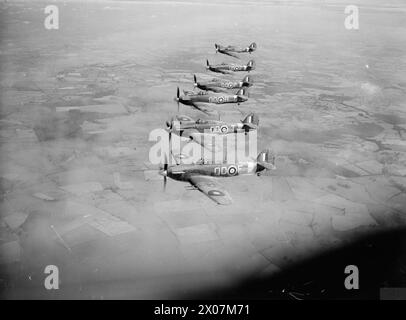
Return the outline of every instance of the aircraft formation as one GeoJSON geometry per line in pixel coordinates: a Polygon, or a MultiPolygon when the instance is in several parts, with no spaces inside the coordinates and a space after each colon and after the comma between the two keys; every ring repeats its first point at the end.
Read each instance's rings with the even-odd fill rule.
{"type": "MultiPolygon", "coordinates": [[[[181,137],[186,137],[199,143],[204,147],[208,146],[200,138],[209,135],[227,135],[239,133],[247,134],[259,128],[259,119],[255,113],[248,113],[244,119],[239,122],[233,123],[226,122],[219,119],[194,119],[188,116],[179,114],[179,104],[189,106],[208,115],[212,116],[216,113],[211,107],[229,103],[239,105],[249,100],[248,90],[255,83],[250,75],[245,75],[241,81],[214,78],[209,81],[198,81],[194,74],[194,89],[199,88],[199,92],[183,90],[182,94],[178,86],[175,100],[178,106],[178,114],[165,124],[169,133],[169,156],[175,160],[175,164],[171,164],[166,153],[160,173],[164,180],[164,189],[166,186],[168,177],[175,180],[191,183],[192,188],[200,191],[218,204],[227,205],[232,203],[232,199],[227,190],[218,183],[218,178],[233,177],[240,175],[258,175],[267,170],[275,170],[274,157],[269,150],[261,151],[255,159],[230,163],[226,160],[221,163],[209,162],[202,159],[196,163],[188,164],[180,164],[179,157],[172,154],[171,141],[173,133],[181,137]],[[235,89],[234,93],[228,92],[235,89]]],[[[246,64],[223,63],[216,65],[212,65],[206,59],[206,70],[229,75],[235,72],[249,72],[255,69],[255,61],[251,60],[246,64]]],[[[240,59],[237,54],[252,53],[258,48],[254,42],[245,48],[215,44],[216,52],[240,59]]]]}

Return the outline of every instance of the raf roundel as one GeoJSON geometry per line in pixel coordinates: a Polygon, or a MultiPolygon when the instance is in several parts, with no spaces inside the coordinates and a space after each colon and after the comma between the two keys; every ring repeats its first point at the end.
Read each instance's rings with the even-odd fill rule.
{"type": "Polygon", "coordinates": [[[228,169],[229,176],[230,175],[235,175],[237,172],[237,168],[234,166],[230,166],[228,169]]]}
{"type": "Polygon", "coordinates": [[[225,125],[221,126],[221,129],[220,129],[222,133],[227,133],[228,131],[228,127],[225,125]]]}
{"type": "Polygon", "coordinates": [[[224,102],[224,98],[223,97],[219,97],[218,99],[218,103],[223,103],[224,102]]]}

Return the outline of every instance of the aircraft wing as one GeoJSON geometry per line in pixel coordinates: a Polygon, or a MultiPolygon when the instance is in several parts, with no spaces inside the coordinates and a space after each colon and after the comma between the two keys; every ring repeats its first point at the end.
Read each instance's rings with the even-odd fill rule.
{"type": "Polygon", "coordinates": [[[256,124],[252,123],[244,123],[244,127],[245,126],[252,130],[254,129],[258,129],[258,126],[256,124]]]}
{"type": "Polygon", "coordinates": [[[223,74],[228,75],[233,74],[229,71],[225,70],[219,70],[219,72],[223,74]]]}
{"type": "Polygon", "coordinates": [[[216,69],[212,70],[211,71],[227,75],[230,74],[231,74],[231,73],[225,70],[223,70],[215,68],[216,69]]]}
{"type": "MultiPolygon", "coordinates": [[[[219,152],[223,149],[222,142],[223,140],[219,140],[221,141],[221,143],[216,143],[216,139],[214,138],[218,135],[199,133],[201,132],[187,132],[187,135],[191,138],[197,143],[199,144],[211,152],[219,152]]],[[[186,136],[185,132],[182,136],[186,136]]]]}
{"type": "Polygon", "coordinates": [[[195,108],[205,113],[210,116],[217,115],[217,111],[216,111],[212,109],[208,106],[208,103],[202,102],[194,102],[193,105],[195,108]]]}
{"type": "Polygon", "coordinates": [[[177,121],[192,121],[194,120],[190,117],[185,115],[176,115],[175,118],[177,121]]]}
{"type": "Polygon", "coordinates": [[[193,175],[189,178],[189,182],[207,196],[218,204],[223,205],[228,205],[232,203],[232,198],[224,188],[215,181],[215,178],[199,175],[193,175]]]}
{"type": "Polygon", "coordinates": [[[229,56],[239,59],[241,58],[237,55],[229,51],[221,51],[221,53],[222,53],[229,56]]]}
{"type": "Polygon", "coordinates": [[[218,93],[222,93],[226,92],[226,90],[222,88],[216,87],[212,87],[208,86],[207,89],[209,91],[215,92],[218,93]]]}

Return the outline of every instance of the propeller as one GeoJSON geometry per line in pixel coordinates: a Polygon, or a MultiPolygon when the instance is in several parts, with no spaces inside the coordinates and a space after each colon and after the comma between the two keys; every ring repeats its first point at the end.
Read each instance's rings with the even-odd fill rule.
{"type": "Polygon", "coordinates": [[[198,87],[197,86],[197,79],[195,74],[194,76],[194,88],[198,87]]]}
{"type": "Polygon", "coordinates": [[[179,113],[179,108],[180,94],[180,90],[178,86],[177,89],[177,94],[176,99],[178,111],[179,113]]]}
{"type": "Polygon", "coordinates": [[[165,152],[164,162],[162,170],[161,169],[160,173],[163,177],[163,186],[164,192],[166,189],[167,180],[168,168],[168,161],[166,153],[165,152]]]}
{"type": "Polygon", "coordinates": [[[167,178],[168,167],[167,158],[165,154],[165,161],[163,170],[164,176],[163,174],[164,180],[163,179],[164,184],[163,182],[164,191],[166,190],[167,178]]]}
{"type": "Polygon", "coordinates": [[[171,131],[172,129],[172,121],[166,121],[166,125],[168,130],[171,131]]]}

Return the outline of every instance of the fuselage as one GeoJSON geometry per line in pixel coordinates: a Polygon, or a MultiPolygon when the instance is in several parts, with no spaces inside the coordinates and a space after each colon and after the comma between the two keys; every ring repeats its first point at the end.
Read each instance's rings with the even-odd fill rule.
{"type": "Polygon", "coordinates": [[[231,71],[235,72],[242,71],[250,71],[251,69],[252,68],[246,65],[228,64],[220,64],[218,65],[210,65],[208,68],[213,71],[231,71]]]}
{"type": "Polygon", "coordinates": [[[227,123],[222,121],[212,120],[200,120],[195,121],[181,121],[183,122],[175,121],[172,122],[172,128],[176,131],[181,131],[190,129],[194,129],[202,133],[212,133],[223,134],[234,133],[238,132],[243,131],[244,123],[227,123]]]}
{"type": "Polygon", "coordinates": [[[205,83],[200,82],[196,83],[196,86],[200,89],[205,90],[209,90],[212,88],[231,89],[241,88],[245,86],[247,87],[250,86],[250,85],[242,81],[234,81],[236,82],[230,81],[212,81],[208,82],[203,82],[205,83]]]}
{"type": "Polygon", "coordinates": [[[240,53],[251,52],[251,51],[249,47],[245,48],[240,48],[233,46],[229,46],[225,47],[223,46],[219,46],[218,49],[219,52],[225,53],[229,52],[240,53]]]}
{"type": "Polygon", "coordinates": [[[235,103],[243,102],[247,100],[247,98],[242,96],[234,95],[223,94],[219,95],[215,95],[204,93],[201,93],[197,94],[187,94],[179,98],[179,102],[184,103],[182,104],[192,105],[196,102],[210,103],[214,104],[235,103]]]}
{"type": "Polygon", "coordinates": [[[216,177],[230,177],[240,175],[250,175],[254,174],[258,172],[258,167],[257,162],[253,161],[251,162],[247,162],[235,164],[183,164],[169,167],[167,172],[167,176],[175,180],[184,181],[188,181],[191,175],[200,175],[216,177]]]}

